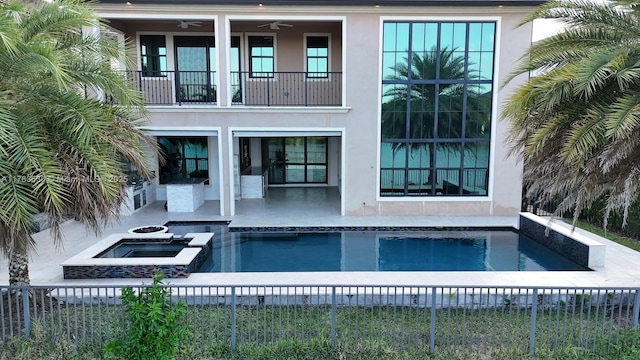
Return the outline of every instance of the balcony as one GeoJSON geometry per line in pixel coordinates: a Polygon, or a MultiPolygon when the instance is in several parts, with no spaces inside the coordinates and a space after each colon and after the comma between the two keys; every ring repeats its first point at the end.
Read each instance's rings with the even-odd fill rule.
{"type": "Polygon", "coordinates": [[[290,72],[257,73],[247,72],[233,72],[232,77],[232,105],[266,106],[340,106],[342,99],[342,73],[338,72],[320,73],[290,72]]]}
{"type": "MultiPolygon", "coordinates": [[[[317,73],[301,72],[276,72],[268,73],[232,72],[230,77],[231,81],[231,105],[236,106],[299,106],[303,107],[326,106],[342,106],[342,72],[317,73]]],[[[145,104],[150,105],[174,105],[178,106],[201,105],[216,105],[218,87],[216,73],[211,71],[160,71],[156,72],[142,71],[127,71],[126,75],[136,89],[143,93],[145,104]]]]}

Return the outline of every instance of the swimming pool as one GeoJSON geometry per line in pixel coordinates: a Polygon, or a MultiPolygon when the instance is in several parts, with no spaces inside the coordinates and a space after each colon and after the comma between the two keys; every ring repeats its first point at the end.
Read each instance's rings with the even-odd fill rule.
{"type": "Polygon", "coordinates": [[[569,260],[527,237],[513,230],[371,231],[288,231],[242,232],[229,231],[226,223],[180,222],[171,222],[164,225],[169,226],[169,232],[181,235],[191,232],[214,232],[213,245],[207,258],[197,272],[292,272],[315,271],[528,271],[589,270],[569,260]]]}

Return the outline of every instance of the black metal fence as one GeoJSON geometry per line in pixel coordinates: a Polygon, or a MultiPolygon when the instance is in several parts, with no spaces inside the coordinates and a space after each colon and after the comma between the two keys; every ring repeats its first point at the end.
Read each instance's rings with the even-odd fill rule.
{"type": "MultiPolygon", "coordinates": [[[[526,196],[526,187],[523,191],[522,202],[521,207],[521,211],[534,213],[534,215],[543,216],[556,216],[555,212],[560,202],[559,200],[555,202],[543,201],[536,197],[526,196]]],[[[561,218],[564,214],[559,214],[561,218]]]]}
{"type": "Polygon", "coordinates": [[[434,170],[429,168],[400,169],[390,168],[381,168],[381,196],[400,196],[411,195],[415,196],[436,195],[473,195],[486,196],[488,192],[488,172],[486,168],[438,168],[434,170]],[[435,172],[435,178],[432,185],[432,176],[435,172]]]}
{"type": "MultiPolygon", "coordinates": [[[[172,293],[170,306],[179,301],[187,304],[187,312],[182,320],[191,330],[188,347],[205,351],[212,346],[245,347],[260,347],[291,342],[310,342],[355,349],[365,347],[394,349],[399,351],[421,349],[436,352],[457,351],[490,354],[513,354],[532,355],[549,352],[598,349],[605,353],[620,347],[638,346],[638,318],[640,307],[640,288],[449,287],[429,286],[300,285],[291,286],[258,285],[254,286],[167,286],[172,293]]],[[[35,327],[54,343],[65,341],[76,346],[92,345],[101,346],[107,342],[124,336],[129,323],[119,297],[121,288],[116,286],[57,287],[2,287],[1,315],[3,319],[1,333],[3,341],[16,337],[30,337],[35,327]]]]}

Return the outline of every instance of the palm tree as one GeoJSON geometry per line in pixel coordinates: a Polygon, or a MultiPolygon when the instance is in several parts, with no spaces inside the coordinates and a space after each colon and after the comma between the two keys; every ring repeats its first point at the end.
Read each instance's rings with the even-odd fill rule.
{"type": "Polygon", "coordinates": [[[522,156],[525,168],[524,180],[529,198],[536,196],[542,201],[562,200],[556,212],[574,212],[574,223],[581,209],[601,197],[606,196],[605,221],[611,211],[622,209],[625,223],[628,206],[637,199],[640,182],[640,50],[640,21],[637,13],[615,3],[599,3],[577,0],[548,2],[523,20],[522,24],[537,19],[554,19],[565,25],[566,31],[536,42],[523,56],[517,69],[512,73],[507,82],[519,75],[537,74],[514,91],[503,106],[503,116],[510,119],[510,153],[522,156]]]}
{"type": "Polygon", "coordinates": [[[145,177],[149,176],[144,147],[155,149],[152,140],[137,128],[144,112],[141,95],[132,89],[124,78],[110,68],[111,60],[120,58],[121,50],[117,45],[98,34],[81,33],[83,27],[100,28],[104,26],[82,0],[57,0],[26,5],[17,0],[12,0],[0,6],[0,249],[10,259],[9,276],[11,285],[29,284],[28,251],[35,245],[30,232],[36,214],[44,213],[48,220],[53,240],[58,243],[62,240],[61,225],[65,216],[72,216],[97,232],[108,221],[118,216],[125,194],[126,181],[121,159],[126,159],[145,177]]]}
{"type": "MultiPolygon", "coordinates": [[[[429,168],[434,167],[436,152],[432,142],[425,142],[425,139],[442,138],[466,138],[484,137],[489,135],[490,120],[491,92],[482,92],[473,87],[466,88],[458,80],[465,79],[466,71],[473,64],[465,64],[465,57],[457,54],[457,50],[444,48],[440,49],[436,46],[423,54],[413,53],[410,66],[408,59],[393,66],[394,74],[387,78],[391,83],[403,85],[390,87],[383,95],[381,123],[382,140],[391,140],[393,153],[405,148],[412,152],[427,149],[429,156],[429,168]],[[428,80],[424,83],[408,85],[402,84],[412,80],[428,80]],[[469,111],[463,115],[465,100],[467,109],[484,110],[482,111],[469,111]],[[463,118],[466,123],[466,134],[462,134],[462,126],[463,118]],[[433,83],[436,79],[441,79],[437,88],[433,83]],[[437,115],[435,109],[436,99],[443,99],[438,101],[437,115]],[[411,86],[409,91],[406,86],[411,86]]],[[[431,186],[435,186],[436,179],[432,176],[431,186]]]]}

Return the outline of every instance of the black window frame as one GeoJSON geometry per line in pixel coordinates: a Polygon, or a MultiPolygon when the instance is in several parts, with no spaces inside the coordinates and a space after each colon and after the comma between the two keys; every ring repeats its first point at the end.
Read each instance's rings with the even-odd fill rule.
{"type": "Polygon", "coordinates": [[[167,77],[167,56],[166,35],[157,35],[141,34],[139,37],[140,44],[139,45],[140,51],[141,77],[167,77]],[[160,54],[160,48],[164,48],[164,54],[160,54]],[[143,45],[147,47],[147,51],[144,51],[143,45]],[[164,69],[162,60],[164,57],[164,69]]]}
{"type": "MultiPolygon", "coordinates": [[[[437,48],[441,51],[442,24],[466,24],[466,31],[464,57],[464,79],[440,79],[438,75],[431,79],[411,79],[412,71],[408,71],[406,79],[382,79],[384,97],[385,85],[393,85],[406,86],[406,106],[403,111],[405,116],[404,121],[406,129],[401,129],[397,134],[404,134],[395,138],[386,138],[382,134],[380,147],[382,152],[382,144],[387,143],[392,147],[410,149],[404,152],[404,167],[383,167],[381,155],[380,160],[380,174],[379,195],[386,198],[395,197],[468,196],[489,196],[489,186],[488,182],[491,165],[490,151],[492,141],[489,128],[488,137],[468,137],[465,129],[467,116],[467,98],[469,86],[486,85],[490,87],[491,99],[493,99],[496,90],[494,85],[496,54],[497,22],[489,20],[470,21],[445,20],[441,21],[385,21],[383,26],[390,23],[403,24],[408,24],[408,45],[412,43],[412,24],[437,24],[437,48]],[[490,79],[470,79],[469,74],[469,30],[471,24],[493,24],[492,70],[490,79]],[[411,120],[411,94],[413,85],[432,85],[436,87],[434,93],[439,95],[434,97],[433,132],[431,137],[420,137],[412,138],[410,130],[411,120]],[[462,86],[464,90],[464,97],[461,114],[462,119],[459,137],[440,137],[438,128],[440,112],[439,108],[440,96],[439,87],[448,85],[462,86]],[[460,152],[459,168],[438,167],[436,163],[437,147],[444,143],[459,144],[460,152]],[[465,167],[465,149],[468,144],[487,143],[487,167],[465,167]],[[486,170],[483,181],[486,187],[484,193],[475,194],[466,192],[464,185],[465,170],[478,171],[486,170]],[[428,167],[410,167],[409,157],[414,146],[421,146],[428,147],[432,158],[428,167]],[[438,170],[451,171],[458,171],[458,183],[438,192],[436,186],[438,170]],[[425,184],[418,184],[418,190],[410,189],[410,185],[416,185],[410,181],[411,172],[425,172],[429,178],[425,184]],[[392,185],[390,188],[383,188],[383,180],[385,171],[390,172],[392,185]],[[396,172],[403,177],[402,188],[393,188],[396,172]]],[[[489,100],[489,125],[493,124],[492,104],[489,100]]],[[[412,47],[408,46],[407,53],[407,59],[413,59],[412,47]]],[[[439,62],[435,73],[439,74],[441,69],[439,62]]],[[[417,177],[423,180],[422,174],[417,177]]],[[[448,187],[443,183],[443,188],[448,187]]]]}
{"type": "Polygon", "coordinates": [[[265,78],[274,78],[275,70],[275,35],[248,35],[247,38],[247,42],[249,62],[249,77],[258,79],[265,78]],[[264,69],[260,69],[260,71],[254,71],[253,66],[254,59],[271,59],[272,65],[271,71],[261,71],[264,69]],[[262,55],[253,55],[253,48],[268,48],[269,46],[272,50],[272,55],[268,56],[262,55]],[[267,42],[266,44],[260,44],[259,39],[267,42]],[[267,38],[270,40],[270,44],[268,44],[267,38]]]}
{"type": "Polygon", "coordinates": [[[329,45],[330,43],[328,35],[307,35],[305,40],[305,61],[306,71],[305,75],[307,79],[325,79],[329,77],[329,45]],[[317,71],[313,72],[309,71],[309,59],[325,59],[326,63],[326,71],[317,71]],[[311,48],[326,49],[326,56],[313,55],[311,57],[308,50],[311,48]],[[312,42],[321,39],[327,44],[322,44],[314,43],[312,42]],[[314,39],[311,42],[310,39],[314,39]],[[312,43],[310,47],[310,42],[312,43]]]}

